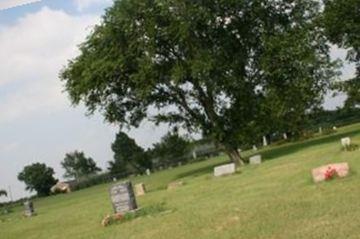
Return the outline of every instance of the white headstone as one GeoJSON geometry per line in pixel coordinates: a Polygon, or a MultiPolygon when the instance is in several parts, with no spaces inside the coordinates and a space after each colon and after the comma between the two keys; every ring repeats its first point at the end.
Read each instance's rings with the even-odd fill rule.
{"type": "Polygon", "coordinates": [[[288,133],[283,133],[283,137],[285,141],[286,140],[288,139],[287,134],[288,133]]]}
{"type": "Polygon", "coordinates": [[[146,169],[146,175],[148,175],[148,177],[151,173],[150,169],[146,169]]]}
{"type": "Polygon", "coordinates": [[[342,138],[341,141],[341,145],[345,148],[349,147],[351,145],[351,141],[350,137],[345,137],[347,138],[342,138]]]}
{"type": "Polygon", "coordinates": [[[335,126],[333,126],[333,130],[336,131],[337,129],[337,127],[335,126]]]}
{"type": "Polygon", "coordinates": [[[193,159],[196,159],[197,157],[196,151],[193,151],[192,153],[193,159]]]}
{"type": "Polygon", "coordinates": [[[256,146],[257,145],[253,145],[253,150],[256,151],[258,150],[256,146]]]}
{"type": "Polygon", "coordinates": [[[228,175],[235,173],[236,167],[235,168],[235,163],[231,163],[231,164],[222,165],[214,168],[214,176],[216,177],[228,175]]]}
{"type": "Polygon", "coordinates": [[[322,127],[319,127],[319,132],[321,135],[322,131],[322,127]]]}
{"type": "Polygon", "coordinates": [[[268,144],[266,136],[263,136],[263,146],[267,146],[268,144]]]}
{"type": "Polygon", "coordinates": [[[250,157],[249,162],[251,164],[261,164],[262,160],[262,159],[261,155],[257,155],[250,157]]]}

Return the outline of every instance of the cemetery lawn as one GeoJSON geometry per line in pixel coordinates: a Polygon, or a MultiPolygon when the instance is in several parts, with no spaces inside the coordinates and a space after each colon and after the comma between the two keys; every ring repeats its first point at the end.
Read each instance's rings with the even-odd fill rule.
{"type": "MultiPolygon", "coordinates": [[[[10,215],[0,216],[0,239],[74,239],[78,238],[111,239],[115,238],[166,239],[194,238],[199,239],[232,238],[241,239],[262,238],[270,239],[353,238],[360,238],[360,151],[345,152],[340,149],[340,137],[351,136],[354,143],[360,144],[360,123],[338,129],[337,133],[325,136],[321,136],[305,141],[268,147],[260,151],[266,161],[260,166],[245,166],[235,175],[218,178],[212,176],[213,166],[227,162],[227,158],[223,156],[157,173],[148,176],[132,178],[133,183],[144,182],[149,191],[146,195],[138,198],[139,206],[148,211],[147,215],[122,223],[118,223],[105,228],[100,225],[102,218],[112,212],[108,191],[110,184],[101,185],[66,195],[54,196],[34,201],[37,216],[27,219],[22,217],[20,207],[15,209],[10,215]],[[311,169],[325,164],[348,161],[351,169],[350,177],[317,184],[313,183],[310,173],[311,169]],[[183,180],[184,185],[170,191],[166,190],[166,185],[173,180],[183,180]]],[[[250,151],[245,153],[247,157],[254,153],[250,151]]]]}

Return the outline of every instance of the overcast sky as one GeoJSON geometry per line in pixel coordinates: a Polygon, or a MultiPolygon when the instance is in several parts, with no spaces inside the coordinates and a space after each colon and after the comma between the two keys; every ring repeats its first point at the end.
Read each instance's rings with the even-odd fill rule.
{"type": "MultiPolygon", "coordinates": [[[[17,181],[17,174],[22,170],[24,166],[36,162],[44,162],[55,169],[57,178],[61,178],[64,172],[60,166],[60,162],[63,158],[65,153],[76,149],[85,151],[87,155],[93,157],[100,166],[105,169],[108,161],[112,159],[110,145],[118,128],[104,123],[100,115],[89,118],[84,116],[85,111],[83,107],[72,108],[66,95],[63,91],[62,84],[58,78],[58,73],[68,60],[77,55],[77,45],[82,42],[93,26],[98,22],[106,7],[111,4],[111,0],[45,0],[41,1],[31,0],[0,0],[0,151],[0,188],[8,189],[10,185],[14,199],[29,195],[24,191],[25,185],[17,181]]],[[[134,137],[138,143],[144,147],[149,147],[167,132],[166,126],[158,128],[146,122],[138,129],[130,131],[130,136],[134,137]]],[[[334,109],[342,104],[344,95],[333,99],[328,98],[325,103],[326,108],[334,109]]],[[[345,64],[343,70],[345,78],[352,75],[354,71],[354,66],[345,64]]],[[[344,51],[334,48],[331,55],[342,58],[346,55],[344,51]]]]}

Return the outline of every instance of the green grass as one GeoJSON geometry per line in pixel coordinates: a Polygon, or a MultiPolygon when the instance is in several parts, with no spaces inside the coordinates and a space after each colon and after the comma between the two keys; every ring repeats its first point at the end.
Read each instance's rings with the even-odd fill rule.
{"type": "MultiPolygon", "coordinates": [[[[276,239],[347,238],[360,238],[359,220],[360,216],[360,151],[347,152],[341,151],[340,138],[348,135],[360,145],[360,123],[339,129],[338,133],[305,141],[266,148],[261,153],[266,161],[260,166],[244,166],[238,174],[220,178],[212,178],[212,167],[227,161],[226,157],[221,157],[156,173],[150,176],[132,178],[133,183],[144,182],[149,191],[145,196],[138,198],[139,205],[148,211],[139,217],[104,228],[100,224],[103,217],[112,212],[108,191],[110,185],[101,185],[67,195],[60,195],[38,200],[34,202],[38,216],[31,218],[22,218],[20,208],[16,208],[13,213],[6,216],[0,216],[0,238],[9,239],[15,238],[38,239],[68,239],[85,238],[89,239],[136,238],[142,239],[153,238],[175,239],[180,238],[202,238],[206,239],[225,238],[247,239],[252,238],[276,239]],[[352,174],[346,178],[318,184],[312,182],[310,170],[314,167],[333,162],[349,162],[352,174]],[[165,190],[167,183],[178,179],[186,183],[182,187],[169,191],[165,190]]],[[[245,152],[248,157],[252,152],[245,152]]]]}

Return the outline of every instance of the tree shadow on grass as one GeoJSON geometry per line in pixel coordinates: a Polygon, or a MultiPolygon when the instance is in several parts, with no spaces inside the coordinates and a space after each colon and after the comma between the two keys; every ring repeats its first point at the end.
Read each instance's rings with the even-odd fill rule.
{"type": "Polygon", "coordinates": [[[337,134],[321,137],[315,138],[300,142],[296,142],[292,144],[287,144],[274,148],[266,149],[260,152],[265,160],[270,160],[300,151],[306,148],[311,147],[318,146],[324,144],[332,143],[338,141],[339,143],[339,149],[340,147],[340,139],[344,137],[352,137],[358,134],[360,134],[360,129],[354,131],[337,134]]]}

